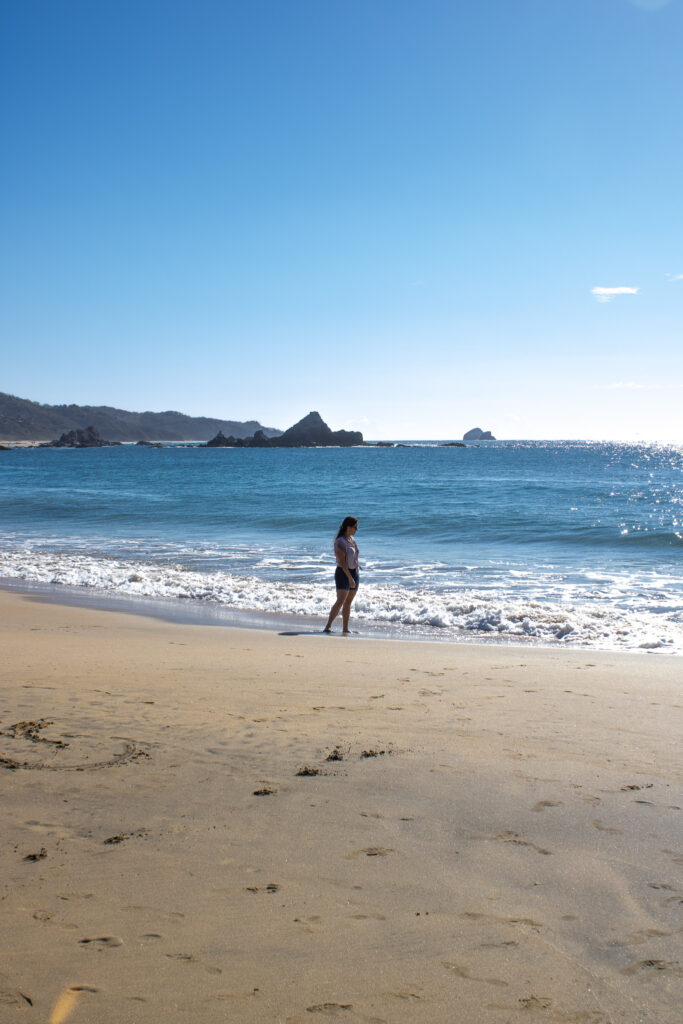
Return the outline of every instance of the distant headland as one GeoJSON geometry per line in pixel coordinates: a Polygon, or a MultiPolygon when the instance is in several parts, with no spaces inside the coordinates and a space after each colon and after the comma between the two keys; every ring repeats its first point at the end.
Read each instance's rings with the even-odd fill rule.
{"type": "Polygon", "coordinates": [[[193,417],[175,411],[138,413],[106,406],[54,405],[42,404],[0,392],[0,438],[4,441],[48,441],[62,434],[94,427],[100,436],[111,442],[162,441],[208,441],[217,431],[243,438],[261,430],[266,437],[278,436],[282,431],[261,425],[256,419],[244,422],[204,417],[193,417]]]}

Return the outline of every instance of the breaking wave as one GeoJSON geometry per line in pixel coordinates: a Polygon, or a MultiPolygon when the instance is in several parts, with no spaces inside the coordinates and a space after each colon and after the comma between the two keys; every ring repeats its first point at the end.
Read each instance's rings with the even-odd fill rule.
{"type": "MultiPolygon", "coordinates": [[[[580,586],[557,579],[532,586],[527,572],[520,570],[486,574],[478,581],[474,567],[467,573],[476,585],[436,588],[415,582],[411,585],[383,582],[381,565],[365,574],[354,605],[354,615],[360,620],[405,636],[435,636],[442,639],[502,640],[621,650],[648,649],[683,654],[683,607],[670,599],[661,580],[642,580],[640,589],[601,574],[588,574],[580,586]]],[[[266,578],[252,573],[221,570],[200,571],[181,564],[38,550],[27,547],[0,553],[0,577],[36,583],[87,588],[122,595],[213,603],[228,609],[325,619],[333,597],[330,566],[319,567],[307,579],[266,578]]]]}

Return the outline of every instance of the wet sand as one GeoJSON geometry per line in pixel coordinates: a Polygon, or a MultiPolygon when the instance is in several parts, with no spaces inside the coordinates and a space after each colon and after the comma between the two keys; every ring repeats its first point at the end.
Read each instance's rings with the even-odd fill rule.
{"type": "Polygon", "coordinates": [[[137,616],[55,605],[0,591],[0,781],[2,785],[0,1020],[46,1022],[62,995],[56,1019],[86,1022],[312,1022],[318,1020],[399,1024],[501,1024],[546,1021],[585,1024],[678,1024],[683,997],[683,798],[680,768],[683,661],[672,657],[504,647],[393,642],[172,624],[137,616]]]}

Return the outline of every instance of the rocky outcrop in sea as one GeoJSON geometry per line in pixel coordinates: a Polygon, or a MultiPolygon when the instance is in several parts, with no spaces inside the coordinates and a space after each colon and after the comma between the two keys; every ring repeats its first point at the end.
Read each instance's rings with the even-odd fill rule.
{"type": "Polygon", "coordinates": [[[211,440],[207,442],[206,447],[243,447],[276,448],[340,446],[346,447],[364,444],[362,432],[341,430],[333,431],[324,421],[318,412],[312,411],[278,437],[267,437],[262,430],[258,430],[249,438],[225,437],[221,431],[211,440]]]}
{"type": "Polygon", "coordinates": [[[89,448],[109,446],[119,446],[121,442],[101,439],[98,431],[94,426],[90,426],[84,429],[75,429],[61,435],[59,439],[39,445],[42,448],[48,447],[53,448],[67,447],[76,448],[89,448]]]}
{"type": "Polygon", "coordinates": [[[480,441],[497,440],[490,431],[484,431],[477,427],[470,430],[464,434],[463,441],[480,441]]]}

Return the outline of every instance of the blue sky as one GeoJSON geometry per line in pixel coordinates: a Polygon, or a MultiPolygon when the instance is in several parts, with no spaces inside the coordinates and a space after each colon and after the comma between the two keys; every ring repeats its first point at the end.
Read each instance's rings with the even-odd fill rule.
{"type": "Polygon", "coordinates": [[[0,184],[2,251],[0,257],[0,390],[45,402],[77,402],[248,419],[284,428],[315,407],[332,426],[361,429],[368,438],[452,438],[477,424],[501,437],[683,439],[683,133],[681,129],[683,0],[135,0],[0,0],[0,184]]]}

